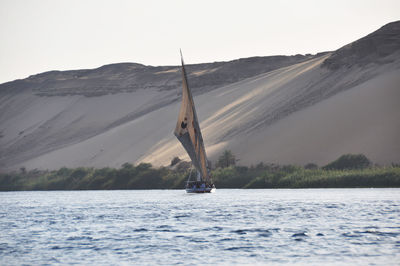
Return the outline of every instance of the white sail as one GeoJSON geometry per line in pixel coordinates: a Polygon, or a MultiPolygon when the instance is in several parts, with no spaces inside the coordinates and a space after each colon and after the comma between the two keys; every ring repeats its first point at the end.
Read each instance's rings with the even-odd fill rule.
{"type": "Polygon", "coordinates": [[[192,95],[190,91],[187,79],[186,71],[184,65],[182,54],[181,53],[182,73],[183,85],[182,96],[182,100],[177,123],[174,133],[175,135],[182,144],[191,159],[193,164],[197,170],[200,175],[200,179],[203,181],[209,181],[210,179],[208,171],[208,163],[204,146],[202,135],[200,129],[194,104],[192,95]]]}

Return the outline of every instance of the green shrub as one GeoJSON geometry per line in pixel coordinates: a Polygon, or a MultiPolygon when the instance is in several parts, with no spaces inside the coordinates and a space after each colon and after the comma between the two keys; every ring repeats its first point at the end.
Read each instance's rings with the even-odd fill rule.
{"type": "Polygon", "coordinates": [[[323,169],[330,170],[335,169],[339,170],[352,169],[363,169],[369,167],[371,164],[371,162],[365,155],[361,154],[346,154],[341,156],[336,160],[323,167],[323,169]]]}
{"type": "MultiPolygon", "coordinates": [[[[261,163],[254,167],[238,166],[232,166],[214,169],[210,175],[218,188],[338,188],[361,187],[400,187],[400,168],[397,164],[390,167],[371,167],[368,159],[362,155],[345,155],[323,168],[303,167],[289,165],[265,164],[261,163]]],[[[116,169],[107,167],[99,169],[81,167],[73,169],[63,167],[55,171],[41,171],[37,170],[16,172],[0,174],[0,191],[23,190],[62,190],[97,189],[183,189],[190,173],[189,167],[177,167],[186,162],[181,161],[174,169],[164,167],[154,168],[151,164],[143,163],[136,166],[126,163],[120,169],[116,169]]],[[[185,164],[190,166],[190,162],[185,164]]]]}

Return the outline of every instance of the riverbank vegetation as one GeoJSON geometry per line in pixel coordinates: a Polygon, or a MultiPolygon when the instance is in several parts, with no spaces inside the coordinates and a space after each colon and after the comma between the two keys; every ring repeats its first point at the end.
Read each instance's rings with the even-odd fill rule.
{"type": "MultiPolygon", "coordinates": [[[[365,156],[360,154],[356,155],[347,154],[342,156],[333,162],[321,167],[311,163],[304,166],[268,164],[263,163],[253,166],[237,166],[233,154],[229,151],[225,151],[218,160],[217,167],[210,172],[217,188],[342,188],[365,187],[400,187],[400,165],[394,164],[385,167],[373,165],[365,156]]],[[[125,163],[118,169],[106,167],[100,169],[84,167],[74,168],[62,168],[58,170],[50,171],[31,170],[27,172],[23,167],[17,172],[0,174],[0,191],[31,190],[96,190],[119,189],[182,189],[190,173],[190,163],[175,158],[169,167],[156,168],[146,162],[135,166],[129,163],[125,163]]]]}

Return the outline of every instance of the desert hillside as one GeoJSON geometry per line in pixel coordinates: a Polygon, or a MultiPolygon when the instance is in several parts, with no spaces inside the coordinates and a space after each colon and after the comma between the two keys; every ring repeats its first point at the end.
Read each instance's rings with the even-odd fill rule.
{"type": "MultiPolygon", "coordinates": [[[[309,55],[258,57],[196,65],[188,65],[189,83],[194,92],[196,105],[209,158],[213,160],[225,149],[231,149],[242,164],[255,164],[261,161],[266,162],[306,164],[310,162],[324,164],[345,153],[363,153],[373,161],[383,164],[399,162],[400,154],[400,104],[400,22],[393,22],[361,39],[332,52],[309,55]]],[[[181,77],[179,66],[154,67],[131,63],[121,63],[89,70],[51,71],[0,85],[0,170],[7,171],[21,167],[47,169],[54,169],[64,166],[118,167],[125,162],[150,162],[156,165],[167,165],[175,155],[186,159],[184,151],[172,134],[179,108],[181,77]]]]}

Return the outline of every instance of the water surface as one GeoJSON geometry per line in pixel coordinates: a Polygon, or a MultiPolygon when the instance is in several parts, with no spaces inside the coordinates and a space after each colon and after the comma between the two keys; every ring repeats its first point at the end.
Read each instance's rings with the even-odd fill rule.
{"type": "Polygon", "coordinates": [[[319,189],[229,190],[217,189],[216,194],[190,195],[181,190],[101,191],[1,192],[0,197],[0,265],[41,264],[87,264],[108,265],[119,264],[162,265],[181,264],[185,265],[200,264],[325,264],[400,265],[400,189],[319,189]]]}

